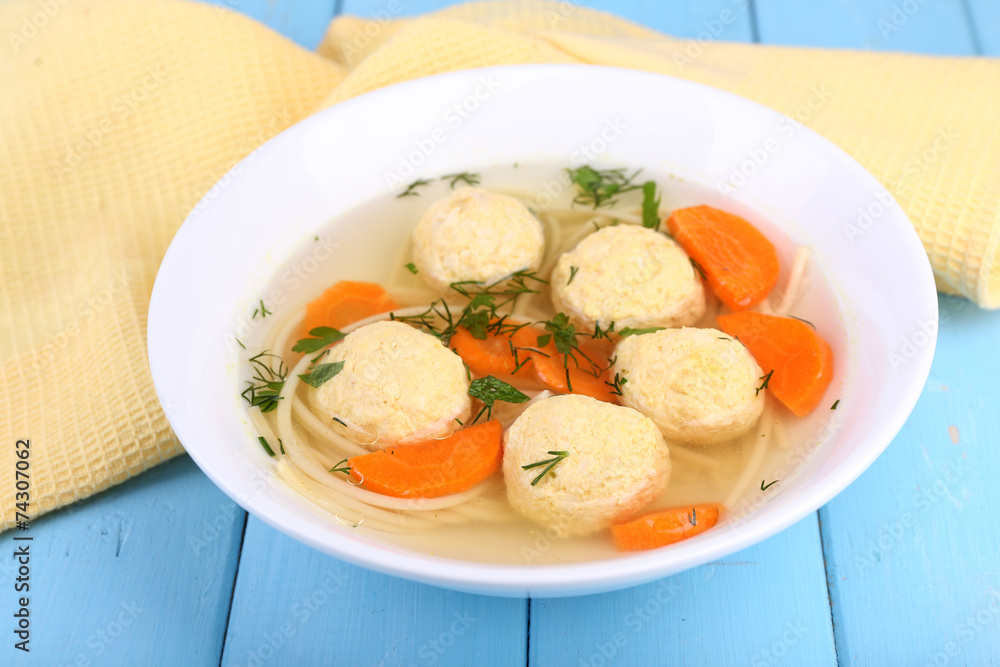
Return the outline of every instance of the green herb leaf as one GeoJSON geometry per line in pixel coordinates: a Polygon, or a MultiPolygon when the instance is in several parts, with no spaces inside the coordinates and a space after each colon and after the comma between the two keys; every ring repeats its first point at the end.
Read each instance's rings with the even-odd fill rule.
{"type": "Polygon", "coordinates": [[[536,342],[539,348],[543,348],[548,345],[552,338],[552,334],[545,334],[537,337],[536,342]]]}
{"type": "Polygon", "coordinates": [[[755,396],[759,395],[760,392],[767,388],[770,380],[773,374],[774,370],[773,369],[765,375],[758,378],[763,381],[760,387],[755,388],[755,396]]]}
{"type": "MultiPolygon", "coordinates": [[[[568,315],[564,313],[557,313],[552,319],[544,323],[544,329],[552,334],[557,351],[564,354],[571,354],[575,345],[575,340],[576,334],[574,325],[570,323],[568,315]]],[[[543,346],[540,341],[538,345],[543,346]]]]}
{"type": "Polygon", "coordinates": [[[332,467],[329,471],[330,473],[336,472],[345,473],[343,474],[351,475],[352,472],[350,467],[343,465],[348,463],[348,459],[344,458],[332,467]]]}
{"type": "Polygon", "coordinates": [[[503,381],[491,375],[473,380],[470,384],[468,392],[469,395],[482,401],[487,412],[487,420],[491,415],[492,408],[497,400],[505,402],[518,404],[528,401],[530,397],[503,381]]]}
{"type": "Polygon", "coordinates": [[[312,353],[322,349],[342,340],[346,335],[336,329],[329,327],[318,327],[309,331],[310,338],[301,339],[293,346],[292,350],[296,352],[308,353],[312,353]]]}
{"type": "Polygon", "coordinates": [[[247,381],[248,385],[240,395],[253,407],[258,407],[263,412],[269,412],[277,408],[278,402],[287,374],[287,369],[280,357],[267,351],[263,351],[248,359],[252,370],[252,379],[247,381]]]}
{"type": "Polygon", "coordinates": [[[481,175],[469,172],[461,172],[461,173],[442,175],[439,180],[449,180],[450,189],[454,189],[459,182],[462,182],[470,186],[474,186],[480,184],[481,180],[481,175]]]}
{"type": "Polygon", "coordinates": [[[321,364],[311,367],[310,372],[297,376],[304,382],[315,388],[318,388],[335,376],[343,369],[345,361],[339,361],[331,363],[321,364]]]}
{"type": "Polygon", "coordinates": [[[808,325],[815,331],[816,329],[815,325],[811,322],[807,320],[793,315],[788,316],[792,318],[800,321],[808,325]]]}
{"type": "Polygon", "coordinates": [[[762,479],[760,489],[761,491],[765,491],[773,485],[777,483],[778,483],[779,480],[775,480],[765,485],[765,480],[762,479]]]}
{"type": "Polygon", "coordinates": [[[415,275],[419,272],[416,266],[413,262],[411,262],[407,264],[406,263],[405,268],[415,275]]]}
{"type": "Polygon", "coordinates": [[[397,198],[401,198],[409,196],[419,196],[420,192],[417,192],[417,188],[431,184],[431,180],[419,179],[419,178],[408,185],[404,191],[396,196],[397,198]]]}
{"type": "Polygon", "coordinates": [[[703,281],[707,281],[707,277],[705,272],[702,266],[697,261],[692,258],[689,258],[692,266],[696,271],[699,275],[703,281]]]}
{"type": "Polygon", "coordinates": [[[642,211],[642,223],[644,227],[656,230],[658,229],[660,222],[658,210],[660,205],[661,199],[656,196],[656,184],[652,181],[646,181],[642,187],[643,194],[642,211]]]}
{"type": "Polygon", "coordinates": [[[839,404],[840,400],[841,399],[837,399],[833,404],[830,409],[832,410],[836,410],[839,404]]]}
{"type": "Polygon", "coordinates": [[[568,280],[567,285],[571,284],[576,275],[580,268],[575,266],[570,266],[570,275],[568,280]]]}
{"type": "Polygon", "coordinates": [[[636,171],[628,176],[624,169],[597,170],[586,165],[577,169],[567,169],[572,183],[576,184],[579,192],[573,201],[578,204],[591,206],[595,209],[603,205],[610,205],[616,196],[640,188],[632,182],[641,170],[636,171]]]}
{"type": "Polygon", "coordinates": [[[618,332],[622,338],[634,335],[640,335],[654,333],[664,329],[665,327],[635,328],[627,327],[618,332]]]}
{"type": "Polygon", "coordinates": [[[259,436],[258,439],[260,443],[270,457],[274,457],[275,453],[267,441],[263,436],[259,436]]]}
{"type": "Polygon", "coordinates": [[[546,466],[541,472],[531,483],[531,486],[534,486],[561,461],[569,456],[569,451],[557,450],[546,452],[554,457],[554,458],[544,460],[521,466],[525,470],[531,469],[537,467],[546,466]]]}
{"type": "Polygon", "coordinates": [[[628,382],[628,379],[619,373],[617,371],[612,382],[604,382],[613,389],[611,393],[618,396],[622,396],[622,386],[628,382]]]}

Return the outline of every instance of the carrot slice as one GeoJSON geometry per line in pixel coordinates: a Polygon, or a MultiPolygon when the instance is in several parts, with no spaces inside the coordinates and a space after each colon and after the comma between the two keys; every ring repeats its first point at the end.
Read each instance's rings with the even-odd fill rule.
{"type": "Polygon", "coordinates": [[[762,301],[776,284],[780,268],[774,246],[761,232],[743,218],[705,205],[674,210],[666,222],[670,232],[681,247],[703,270],[708,283],[719,298],[733,310],[745,310],[762,301]]]}
{"type": "Polygon", "coordinates": [[[628,522],[611,526],[612,539],[618,551],[636,551],[656,548],[675,543],[701,533],[716,525],[719,514],[719,505],[708,504],[682,507],[652,512],[628,522]]]}
{"type": "Polygon", "coordinates": [[[610,365],[609,360],[613,349],[610,344],[603,341],[591,340],[580,345],[582,356],[579,351],[569,358],[557,350],[555,343],[551,341],[537,352],[532,352],[532,359],[537,376],[549,389],[561,393],[574,393],[586,395],[599,400],[613,403],[617,402],[608,369],[596,376],[591,372],[595,363],[602,369],[610,365]]]}
{"type": "Polygon", "coordinates": [[[494,420],[460,430],[442,440],[432,440],[415,444],[397,446],[350,458],[348,462],[354,478],[362,480],[360,486],[365,489],[385,495],[404,498],[435,498],[468,490],[498,471],[502,461],[502,425],[494,420]]]}
{"type": "Polygon", "coordinates": [[[833,376],[833,355],[829,344],[809,325],[798,319],[751,312],[739,312],[718,317],[719,328],[729,335],[737,337],[749,350],[765,374],[774,371],[767,383],[767,389],[796,415],[801,417],[809,413],[819,404],[833,376]]]}
{"type": "Polygon", "coordinates": [[[535,374],[532,357],[528,351],[522,348],[532,348],[536,346],[537,330],[530,327],[524,327],[516,331],[512,336],[500,335],[488,332],[485,340],[476,339],[465,327],[457,327],[449,343],[477,377],[492,375],[503,381],[521,388],[538,389],[543,388],[535,374]],[[516,348],[516,354],[511,348],[516,348]]]}
{"type": "Polygon", "coordinates": [[[399,307],[385,289],[375,283],[355,281],[339,281],[323,292],[323,294],[307,304],[303,330],[307,332],[318,327],[330,327],[339,329],[364,319],[399,307]]]}

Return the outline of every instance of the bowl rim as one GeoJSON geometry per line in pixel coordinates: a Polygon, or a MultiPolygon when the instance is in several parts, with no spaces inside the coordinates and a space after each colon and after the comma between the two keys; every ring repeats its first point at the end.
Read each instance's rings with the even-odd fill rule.
{"type": "MultiPolygon", "coordinates": [[[[936,341],[936,336],[910,360],[913,379],[895,401],[898,408],[888,417],[884,417],[863,446],[821,484],[804,492],[808,501],[779,511],[760,511],[720,548],[713,541],[689,540],[683,555],[665,566],[662,552],[657,550],[580,563],[541,565],[507,565],[457,560],[408,551],[402,558],[398,548],[387,548],[361,542],[337,541],[285,521],[279,508],[246,503],[227,477],[213,467],[198,446],[188,446],[187,442],[198,438],[179,415],[166,415],[190,456],[213,483],[252,515],[301,542],[342,560],[384,573],[452,589],[507,596],[555,596],[602,592],[648,582],[695,566],[754,545],[801,520],[832,499],[865,471],[891,442],[913,410],[929,374],[936,341]]],[[[724,104],[749,105],[778,119],[787,117],[756,102],[707,85],[658,73],[609,66],[570,64],[520,64],[468,69],[407,81],[368,92],[307,117],[266,142],[271,144],[308,136],[313,130],[361,107],[394,103],[394,99],[416,94],[431,81],[457,85],[495,72],[516,80],[520,76],[563,78],[585,74],[590,77],[612,76],[689,90],[724,104]]],[[[182,248],[192,225],[193,212],[183,223],[163,258],[152,292],[147,325],[147,342],[152,376],[161,404],[167,406],[171,370],[169,355],[164,355],[158,330],[170,305],[169,292],[173,272],[183,265],[182,248]]],[[[877,180],[842,149],[807,127],[800,127],[801,132],[850,171],[861,184],[883,189],[877,180]]],[[[921,310],[938,315],[933,276],[918,236],[903,212],[911,236],[902,245],[917,243],[925,260],[914,279],[931,289],[913,293],[922,300],[921,310]]],[[[223,178],[240,170],[253,154],[236,164],[223,178]]]]}

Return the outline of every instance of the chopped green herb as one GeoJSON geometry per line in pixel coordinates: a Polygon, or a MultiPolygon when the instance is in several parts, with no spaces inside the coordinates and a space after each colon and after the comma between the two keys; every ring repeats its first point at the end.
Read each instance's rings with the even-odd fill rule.
{"type": "Polygon", "coordinates": [[[839,404],[840,400],[841,399],[837,399],[832,405],[830,409],[832,410],[836,410],[839,404]]]}
{"type": "Polygon", "coordinates": [[[265,437],[259,435],[258,440],[264,449],[270,457],[274,457],[275,453],[267,441],[265,437]]]}
{"type": "Polygon", "coordinates": [[[642,185],[643,194],[642,211],[642,223],[644,227],[657,230],[660,224],[659,214],[658,212],[661,198],[656,196],[656,184],[652,181],[648,181],[642,185]]]}
{"type": "MultiPolygon", "coordinates": [[[[552,334],[557,351],[564,354],[571,354],[575,346],[575,336],[576,338],[575,326],[569,321],[569,317],[564,313],[557,313],[552,319],[544,322],[544,329],[552,334]]],[[[549,342],[547,341],[543,344],[539,338],[539,346],[542,347],[549,342]]]]}
{"type": "Polygon", "coordinates": [[[417,192],[417,188],[431,184],[431,180],[419,179],[419,178],[408,185],[404,191],[396,196],[397,198],[401,198],[409,196],[419,196],[420,192],[417,192]]]}
{"type": "Polygon", "coordinates": [[[283,456],[285,453],[285,451],[283,447],[283,443],[281,439],[279,438],[278,443],[279,441],[279,446],[280,452],[283,456]]]}
{"type": "Polygon", "coordinates": [[[248,360],[252,370],[252,379],[247,381],[249,386],[240,394],[252,407],[259,407],[262,412],[269,412],[277,408],[278,402],[287,374],[287,369],[280,357],[267,351],[263,351],[248,360]],[[277,368],[274,364],[272,360],[277,360],[277,368]]]}
{"type": "Polygon", "coordinates": [[[558,450],[556,451],[548,451],[547,453],[553,456],[554,458],[544,460],[522,466],[522,469],[526,470],[541,466],[546,466],[542,471],[531,483],[532,486],[538,485],[536,484],[561,461],[569,456],[569,452],[558,450]]]}
{"type": "Polygon", "coordinates": [[[417,267],[416,266],[413,262],[411,262],[407,264],[406,263],[405,268],[415,275],[419,272],[417,267]]]}
{"type": "Polygon", "coordinates": [[[571,284],[576,275],[580,268],[576,266],[570,266],[570,275],[568,280],[567,285],[571,284]]]}
{"type": "Polygon", "coordinates": [[[692,506],[691,510],[691,514],[687,517],[691,526],[697,526],[697,519],[696,508],[692,506]]]}
{"type": "Polygon", "coordinates": [[[591,337],[596,340],[603,338],[611,341],[610,335],[615,329],[615,322],[611,321],[606,329],[602,329],[599,322],[595,322],[595,329],[591,337]]]}
{"type": "Polygon", "coordinates": [[[760,387],[755,388],[755,396],[759,395],[760,392],[767,388],[770,380],[773,374],[774,370],[773,369],[765,375],[758,378],[763,381],[760,387]]]}
{"type": "Polygon", "coordinates": [[[336,472],[345,473],[343,474],[351,475],[352,472],[350,467],[343,465],[348,463],[348,459],[344,458],[332,467],[329,471],[330,473],[336,472]]]}
{"type": "Polygon", "coordinates": [[[293,352],[312,353],[318,351],[343,339],[346,335],[336,329],[324,326],[315,328],[309,331],[310,338],[301,339],[292,347],[293,352]]]}
{"type": "Polygon", "coordinates": [[[318,388],[335,376],[343,369],[345,361],[339,361],[331,363],[321,364],[311,367],[308,373],[297,376],[304,382],[315,388],[318,388]]]}
{"type": "Polygon", "coordinates": [[[615,201],[615,197],[626,192],[637,190],[640,186],[633,183],[634,178],[642,171],[640,169],[628,176],[623,168],[602,170],[598,170],[586,165],[576,169],[567,169],[571,182],[577,185],[578,193],[573,202],[577,204],[588,205],[595,209],[603,205],[609,205],[615,201]]]}
{"type": "Polygon", "coordinates": [[[332,420],[342,425],[342,426],[347,427],[347,425],[344,421],[339,418],[335,416],[331,418],[333,419],[332,420]]]}
{"type": "Polygon", "coordinates": [[[634,335],[642,335],[656,332],[664,329],[665,327],[634,328],[633,328],[627,327],[618,332],[622,338],[634,335]]]}
{"type": "Polygon", "coordinates": [[[468,394],[484,403],[484,406],[473,421],[474,424],[485,411],[488,419],[490,419],[495,401],[500,401],[517,404],[527,402],[531,398],[508,384],[491,375],[473,380],[470,384],[468,394]]]}
{"type": "Polygon", "coordinates": [[[440,180],[449,180],[450,189],[455,189],[456,185],[460,182],[467,184],[465,185],[474,186],[480,184],[481,180],[481,176],[477,174],[469,172],[460,172],[462,173],[448,174],[440,177],[440,180]]]}
{"type": "Polygon", "coordinates": [[[259,313],[262,317],[262,319],[273,313],[271,311],[267,310],[263,301],[264,300],[259,300],[259,308],[255,308],[255,309],[252,315],[253,320],[259,313]]]}
{"type": "Polygon", "coordinates": [[[464,426],[464,424],[461,420],[456,417],[455,420],[460,426],[464,426]]]}
{"type": "Polygon", "coordinates": [[[622,396],[622,386],[628,381],[626,377],[617,372],[612,382],[605,382],[605,384],[609,385],[612,389],[611,393],[618,396],[622,396]]]}
{"type": "Polygon", "coordinates": [[[779,480],[775,480],[765,485],[765,480],[762,479],[760,489],[761,491],[765,491],[773,485],[777,483],[778,483],[779,480]]]}
{"type": "Polygon", "coordinates": [[[246,348],[244,344],[237,338],[234,337],[235,342],[243,349],[245,350],[246,348]]]}
{"type": "Polygon", "coordinates": [[[815,325],[811,322],[802,318],[792,315],[788,316],[792,318],[800,321],[810,326],[815,332],[816,328],[815,325]]]}

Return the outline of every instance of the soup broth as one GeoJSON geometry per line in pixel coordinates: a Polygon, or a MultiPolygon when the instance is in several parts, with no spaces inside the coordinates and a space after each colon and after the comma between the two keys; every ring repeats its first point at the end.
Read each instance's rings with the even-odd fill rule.
{"type": "MultiPolygon", "coordinates": [[[[305,334],[299,326],[305,304],[338,280],[370,281],[383,285],[402,309],[424,307],[440,297],[406,266],[412,261],[410,233],[427,207],[451,191],[448,179],[436,179],[410,196],[387,194],[355,208],[299,243],[297,249],[248,299],[255,331],[239,342],[242,361],[263,350],[281,357],[288,377],[301,356],[290,349],[305,334]]],[[[556,538],[547,528],[515,514],[507,504],[501,474],[483,491],[464,504],[462,510],[403,500],[371,517],[351,506],[322,504],[317,495],[318,484],[281,454],[289,442],[278,443],[277,411],[253,415],[254,437],[264,436],[274,452],[275,474],[307,498],[306,505],[344,529],[377,541],[441,557],[516,565],[569,563],[619,557],[606,530],[586,537],[556,538]],[[404,514],[420,506],[418,526],[386,530],[383,512],[404,514]]],[[[760,425],[733,441],[710,445],[669,442],[672,471],[664,493],[643,511],[702,503],[724,504],[720,524],[737,521],[768,496],[781,492],[781,483],[800,466],[826,435],[823,405],[805,418],[796,418],[769,394],[760,425]]],[[[547,249],[539,275],[544,279],[558,256],[601,226],[636,223],[641,192],[623,194],[612,208],[593,209],[573,203],[576,191],[561,165],[539,164],[482,169],[479,187],[521,199],[544,223],[547,249]]],[[[643,172],[641,180],[654,179],[662,193],[661,220],[674,208],[706,204],[741,215],[759,228],[775,246],[783,269],[769,300],[780,307],[798,249],[774,224],[755,211],[728,202],[712,188],[664,174],[643,172]]],[[[805,262],[797,297],[787,313],[809,321],[828,339],[843,335],[840,309],[828,283],[814,262],[805,262]]],[[[291,429],[301,447],[312,448],[324,469],[352,454],[323,442],[301,413],[291,409],[291,429]]],[[[520,316],[544,320],[555,314],[546,286],[540,284],[539,294],[526,294],[517,302],[520,316]]],[[[706,286],[710,309],[698,326],[712,327],[720,306],[706,286]]],[[[241,382],[251,381],[247,364],[241,363],[241,382]]]]}

